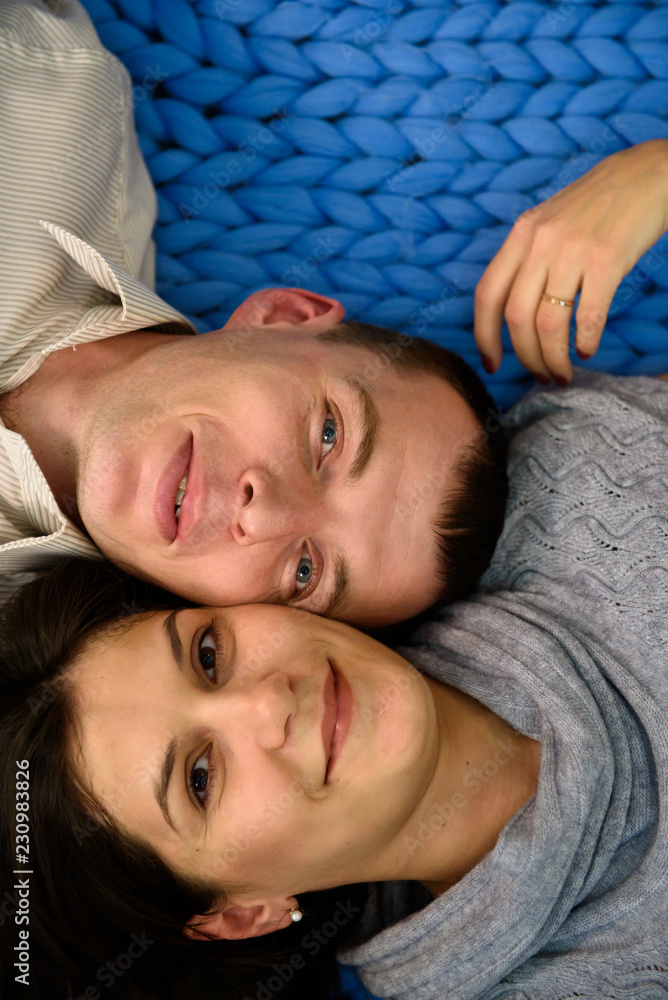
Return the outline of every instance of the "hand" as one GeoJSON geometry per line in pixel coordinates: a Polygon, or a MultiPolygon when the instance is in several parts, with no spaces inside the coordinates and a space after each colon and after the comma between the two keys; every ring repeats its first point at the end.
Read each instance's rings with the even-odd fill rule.
{"type": "Polygon", "coordinates": [[[576,350],[584,360],[596,353],[613,296],[621,280],[668,228],[668,140],[652,140],[613,154],[553,196],[519,216],[505,242],[489,264],[475,290],[475,338],[487,370],[495,372],[502,360],[500,333],[502,318],[505,314],[514,349],[523,365],[540,381],[547,382],[551,374],[559,384],[566,384],[573,375],[568,353],[569,327],[573,308],[552,304],[542,299],[542,293],[573,301],[579,289],[581,294],[576,316],[576,350]]]}

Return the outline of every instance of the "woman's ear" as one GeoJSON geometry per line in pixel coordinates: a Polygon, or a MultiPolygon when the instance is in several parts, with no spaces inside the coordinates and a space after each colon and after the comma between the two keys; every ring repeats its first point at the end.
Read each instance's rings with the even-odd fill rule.
{"type": "Polygon", "coordinates": [[[232,904],[220,912],[206,917],[195,916],[188,922],[183,932],[186,937],[197,940],[217,940],[221,939],[236,940],[260,936],[286,927],[291,925],[290,909],[297,905],[295,897],[276,897],[260,903],[248,904],[232,904]]]}
{"type": "Polygon", "coordinates": [[[294,334],[298,332],[306,336],[315,336],[342,321],[345,315],[345,308],[339,301],[309,290],[297,288],[265,288],[251,294],[232,314],[224,326],[223,330],[241,328],[271,328],[272,333],[279,332],[282,327],[294,334]]]}

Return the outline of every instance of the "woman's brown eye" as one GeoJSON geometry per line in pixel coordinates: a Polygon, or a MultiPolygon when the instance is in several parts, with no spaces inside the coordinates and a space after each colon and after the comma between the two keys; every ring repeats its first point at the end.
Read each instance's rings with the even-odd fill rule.
{"type": "Polygon", "coordinates": [[[215,770],[209,757],[210,751],[209,747],[206,752],[199,757],[195,762],[191,771],[189,780],[191,788],[195,797],[200,805],[205,808],[211,791],[212,780],[215,770]]]}
{"type": "Polygon", "coordinates": [[[213,637],[208,629],[203,635],[199,643],[198,656],[201,666],[205,672],[213,669],[214,675],[208,679],[215,681],[216,649],[216,645],[213,637]]]}

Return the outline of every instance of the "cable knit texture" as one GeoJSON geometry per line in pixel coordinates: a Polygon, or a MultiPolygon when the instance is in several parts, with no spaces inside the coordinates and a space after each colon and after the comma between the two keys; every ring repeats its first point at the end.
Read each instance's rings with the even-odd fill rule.
{"type": "Polygon", "coordinates": [[[511,411],[505,425],[514,434],[508,471],[512,485],[504,529],[493,564],[481,582],[482,589],[497,589],[503,586],[540,592],[551,599],[553,579],[564,581],[569,597],[596,589],[601,605],[613,620],[641,630],[644,642],[652,638],[651,617],[665,610],[668,599],[668,428],[666,402],[668,383],[644,378],[610,380],[605,376],[578,374],[574,389],[530,394],[511,411]],[[604,390],[612,384],[614,392],[604,390]]]}
{"type": "MultiPolygon", "coordinates": [[[[376,995],[396,1000],[567,1000],[571,998],[667,1000],[668,986],[668,675],[665,658],[668,639],[668,384],[653,379],[623,379],[580,373],[573,389],[531,394],[511,413],[511,489],[506,526],[478,596],[443,610],[417,632],[412,645],[401,651],[419,668],[471,694],[541,744],[541,769],[537,793],[504,828],[495,848],[461,882],[420,910],[406,901],[405,886],[387,884],[372,897],[356,945],[341,956],[360,967],[365,982],[376,995]]],[[[462,781],[462,798],[476,796],[502,765],[490,760],[477,784],[462,781]]],[[[417,846],[437,829],[426,822],[414,832],[417,846]]]]}
{"type": "MultiPolygon", "coordinates": [[[[140,143],[159,196],[157,290],[201,330],[221,327],[249,293],[270,285],[301,286],[341,300],[348,316],[429,337],[463,354],[487,382],[499,406],[516,401],[530,378],[513,355],[506,332],[502,369],[490,379],[481,369],[472,334],[473,288],[519,214],[572,181],[609,153],[646,139],[668,136],[668,6],[655,2],[611,3],[456,0],[84,0],[104,44],[125,63],[134,80],[134,110],[140,143]]],[[[661,242],[633,269],[615,298],[603,346],[590,365],[605,371],[641,375],[668,370],[668,243],[661,242]]]]}

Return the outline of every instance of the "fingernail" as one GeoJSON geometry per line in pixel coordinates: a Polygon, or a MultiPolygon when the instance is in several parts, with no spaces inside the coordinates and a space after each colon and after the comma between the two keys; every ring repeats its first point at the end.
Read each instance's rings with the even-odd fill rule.
{"type": "Polygon", "coordinates": [[[549,377],[541,373],[533,373],[532,371],[533,378],[539,383],[543,385],[548,385],[550,381],[549,377]]]}
{"type": "Polygon", "coordinates": [[[566,377],[559,375],[554,375],[553,377],[556,384],[560,387],[565,387],[569,385],[569,381],[566,377]]]}
{"type": "Polygon", "coordinates": [[[485,370],[488,374],[492,374],[496,371],[496,367],[493,361],[487,354],[481,353],[481,358],[483,366],[485,370]]]}
{"type": "Polygon", "coordinates": [[[578,356],[581,360],[585,361],[590,360],[593,355],[588,353],[583,352],[578,348],[576,348],[576,352],[578,356]]]}

